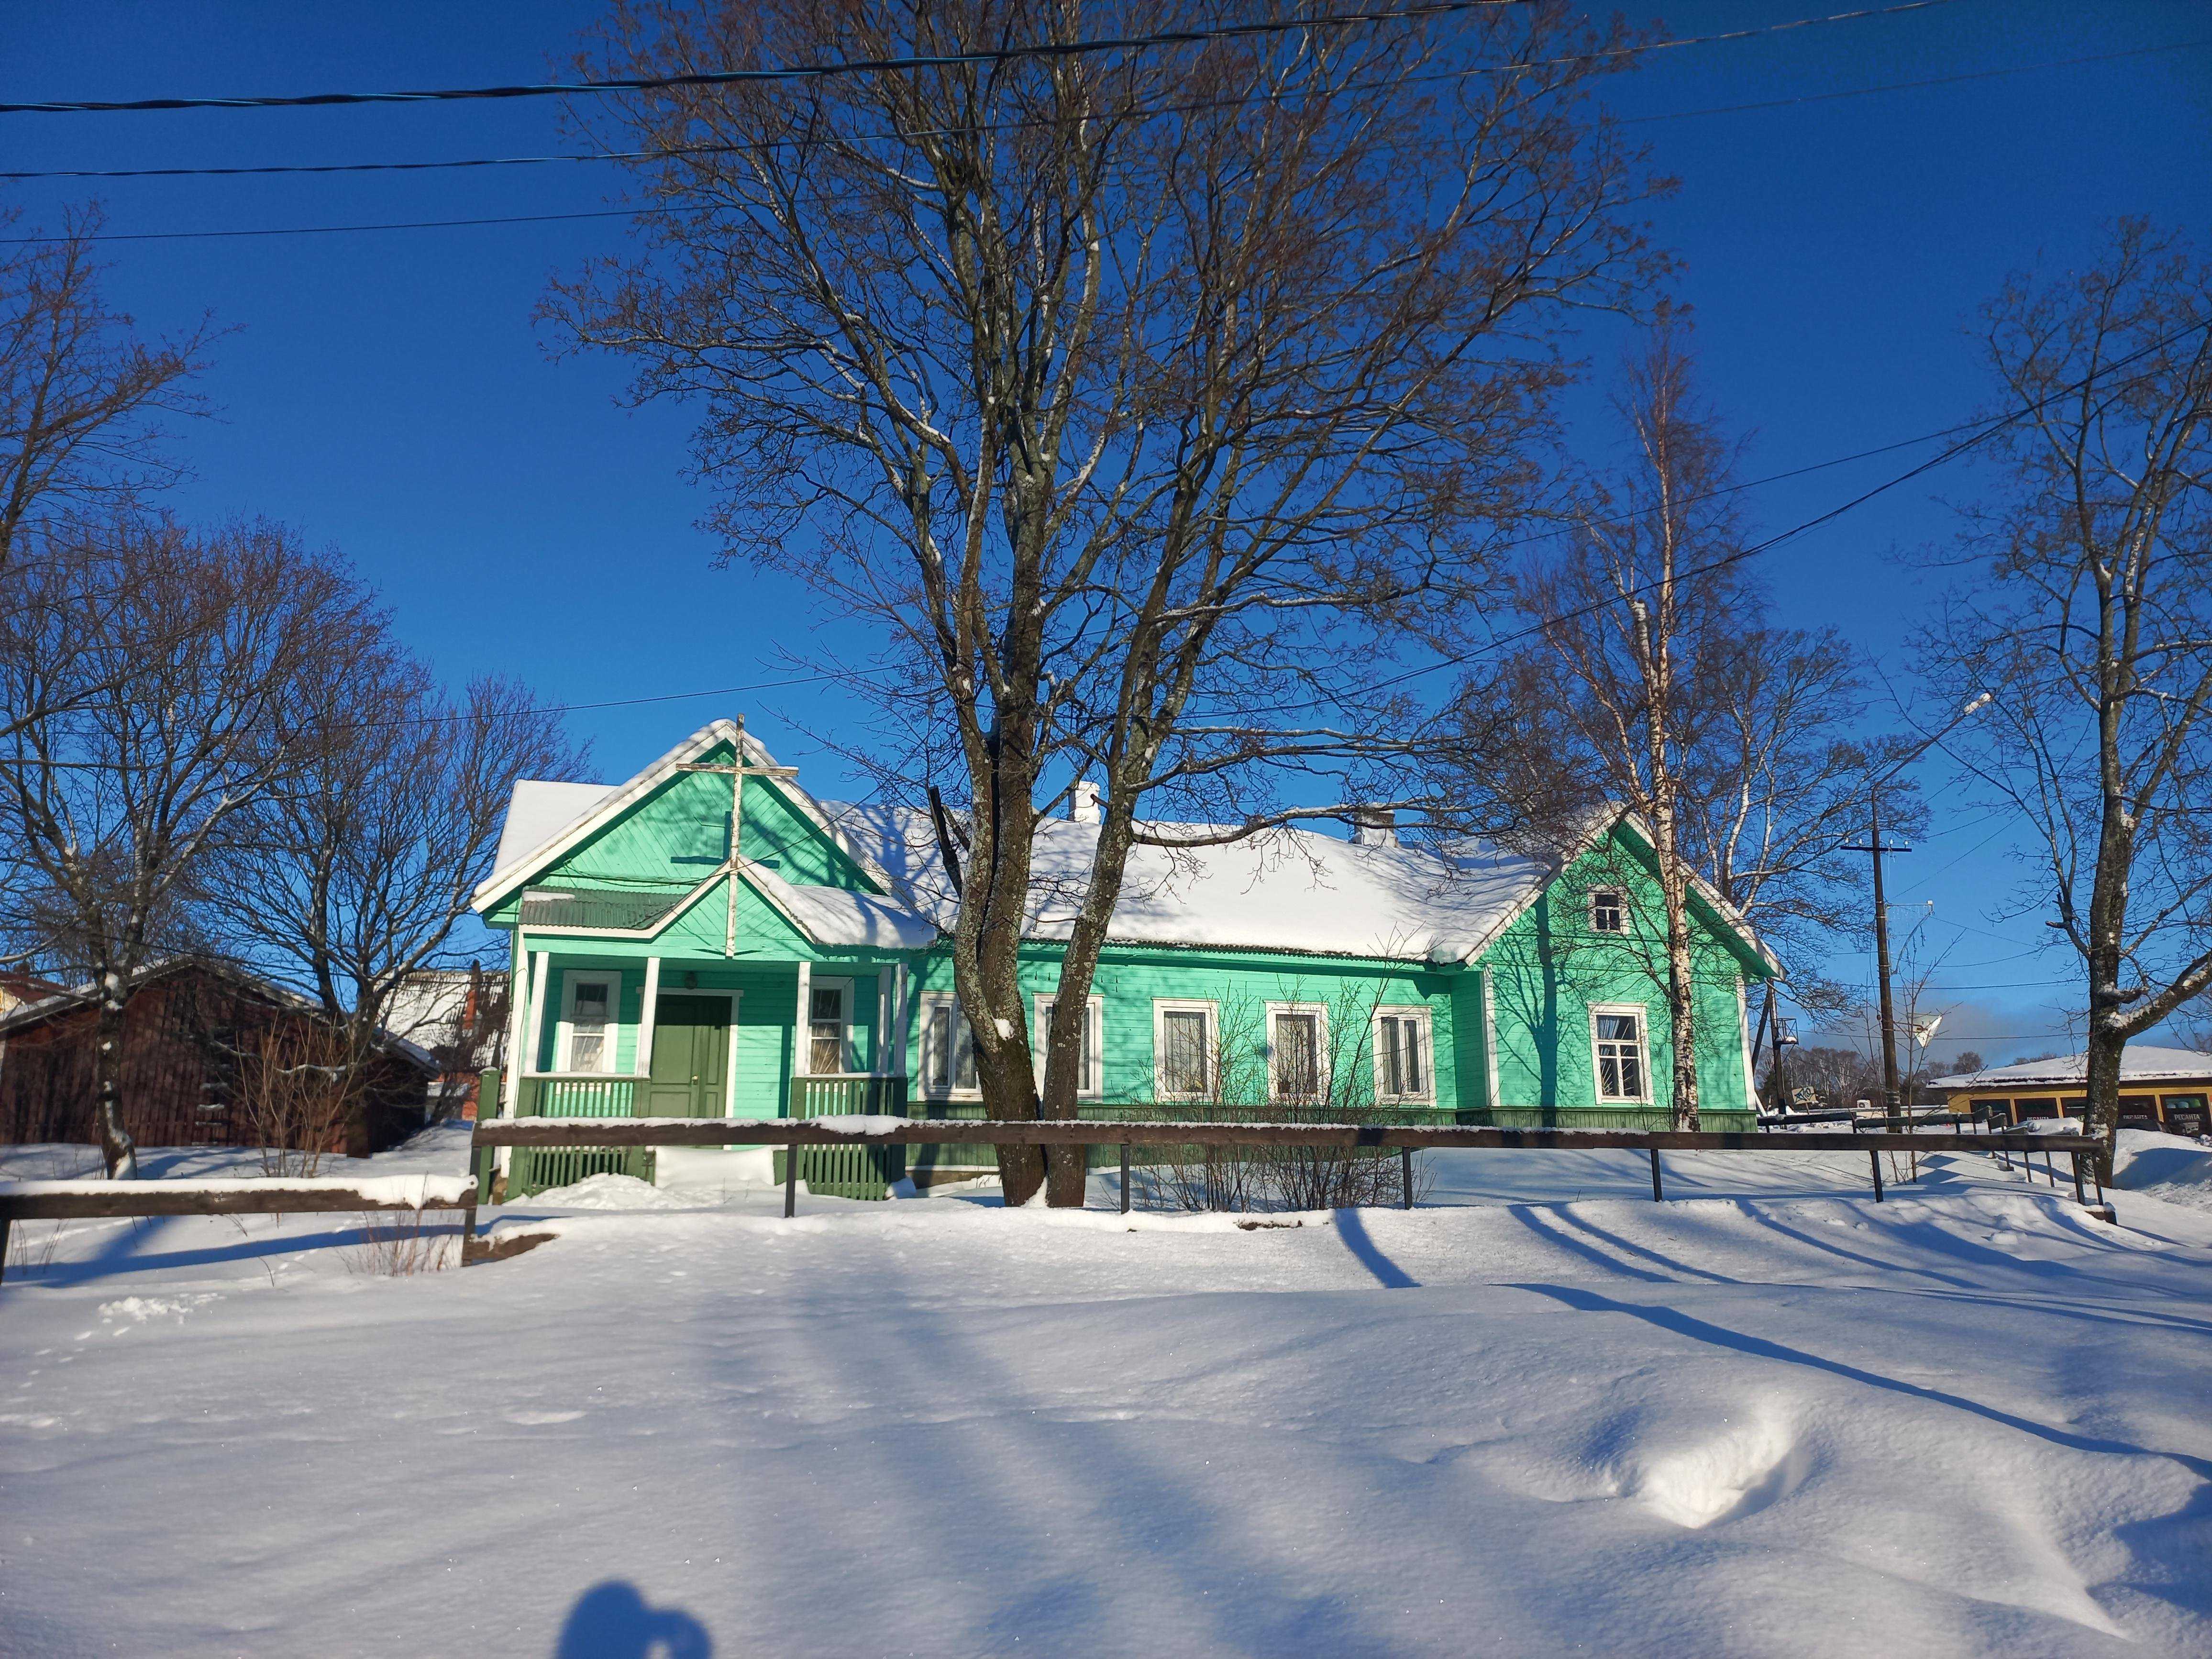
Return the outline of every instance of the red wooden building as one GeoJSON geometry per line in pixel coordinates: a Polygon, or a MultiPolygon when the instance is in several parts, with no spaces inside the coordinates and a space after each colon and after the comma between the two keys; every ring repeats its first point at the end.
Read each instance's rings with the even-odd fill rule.
{"type": "MultiPolygon", "coordinates": [[[[242,1101],[241,1072],[252,1060],[286,1038],[303,1045],[329,1032],[320,1009],[282,988],[220,964],[179,959],[142,970],[125,1010],[121,1086],[125,1131],[142,1146],[257,1145],[265,1137],[242,1101]]],[[[21,1002],[0,1013],[0,1143],[95,1142],[94,1059],[97,1013],[93,988],[82,986],[21,1002]]],[[[322,1150],[364,1156],[397,1143],[424,1123],[428,1086],[440,1068],[435,1059],[413,1044],[393,1037],[384,1043],[369,1067],[362,1110],[315,1132],[322,1150]]]]}

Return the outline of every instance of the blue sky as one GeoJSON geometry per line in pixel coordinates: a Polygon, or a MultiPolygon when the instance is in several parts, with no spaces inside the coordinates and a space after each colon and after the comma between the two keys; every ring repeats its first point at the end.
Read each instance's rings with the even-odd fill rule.
{"type": "MultiPolygon", "coordinates": [[[[549,277],[622,244],[620,219],[468,228],[110,243],[114,293],[151,330],[175,330],[205,314],[228,328],[205,385],[221,414],[186,434],[188,514],[266,513],[343,551],[387,597],[404,636],[449,676],[508,672],[562,704],[604,702],[782,679],[777,653],[811,626],[805,595],[769,578],[718,568],[695,525],[706,499],[681,477],[689,419],[681,409],[621,410],[619,364],[549,356],[531,315],[549,277]]],[[[1966,325],[2008,270],[2087,258],[2112,215],[2143,212],[2212,245],[2212,14],[2189,0],[1950,0],[1918,12],[1655,53],[1607,94],[1681,190],[1654,216],[1658,239],[1677,253],[1712,398],[1751,436],[1747,473],[1775,473],[1941,428],[1966,417],[1983,395],[1966,325]],[[1948,83],[1835,99],[1824,94],[1942,77],[1948,83]]],[[[544,79],[598,9],[582,0],[514,3],[123,4],[0,6],[0,97],[107,98],[434,86],[544,79]]],[[[404,108],[0,117],[6,166],[24,168],[220,165],[546,153],[568,149],[552,100],[404,108]]],[[[2064,1046],[2067,967],[2033,916],[2007,916],[2014,825],[1979,807],[1939,755],[1922,768],[1936,822],[1892,880],[1900,907],[1934,907],[1925,936],[1945,957],[1934,1000],[1954,1008],[1938,1056],[1969,1043],[1993,1059],[2064,1046]]],[[[11,197],[35,220],[96,191],[117,234],[592,211],[617,187],[604,168],[580,166],[348,177],[25,183],[11,197]]],[[[1899,490],[1769,556],[1765,568],[1784,619],[1842,628],[1905,686],[1899,647],[1934,595],[1904,556],[1949,533],[1942,497],[1972,483],[1961,472],[1899,490]]],[[[810,738],[852,717],[830,690],[808,685],[574,713],[605,776],[622,777],[714,714],[741,710],[819,793],[850,787],[839,761],[810,738]]],[[[1753,523],[1775,532],[1830,508],[1921,457],[1919,451],[1780,483],[1754,493],[1753,523]]],[[[1668,34],[1702,34],[1820,14],[1785,0],[1704,0],[1658,12],[1668,34]]],[[[1831,969],[1869,980],[1867,962],[1844,951],[1831,969]]],[[[1619,347],[1601,331],[1585,346],[1601,367],[1619,347]]]]}

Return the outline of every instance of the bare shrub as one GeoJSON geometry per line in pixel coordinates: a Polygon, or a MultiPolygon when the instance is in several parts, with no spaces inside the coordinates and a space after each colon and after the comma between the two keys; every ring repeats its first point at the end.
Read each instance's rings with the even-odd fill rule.
{"type": "Polygon", "coordinates": [[[237,1109],[259,1152],[264,1174],[272,1177],[314,1176],[324,1155],[343,1142],[352,1078],[344,1033],[320,1024],[284,1023],[269,1028],[258,1048],[239,1056],[237,1109]]]}
{"type": "Polygon", "coordinates": [[[363,1212],[361,1242],[352,1248],[347,1261],[350,1271],[374,1277],[407,1277],[444,1270],[456,1257],[458,1237],[444,1223],[428,1221],[423,1211],[363,1212]]]}
{"type": "MultiPolygon", "coordinates": [[[[1200,1122],[1385,1124],[1404,1121],[1404,1109],[1380,1104],[1376,1097],[1370,1047],[1376,996],[1346,988],[1323,1005],[1291,985],[1282,995],[1284,1004],[1326,1012],[1322,1063],[1311,1068],[1310,1088],[1285,1088],[1282,1058],[1267,1031],[1267,1011],[1243,1000],[1221,1007],[1209,1070],[1210,1099],[1160,1108],[1161,1117],[1200,1122]]],[[[1187,1143],[1158,1148],[1154,1188],[1176,1207],[1189,1211],[1281,1212],[1399,1205],[1402,1200],[1403,1171],[1396,1152],[1381,1147],[1268,1146],[1203,1146],[1187,1143]]],[[[1434,1185],[1425,1158],[1415,1158],[1416,1201],[1434,1185]]]]}
{"type": "Polygon", "coordinates": [[[4,1267],[5,1276],[11,1277],[26,1269],[45,1271],[51,1264],[60,1241],[70,1230],[65,1223],[56,1221],[35,1238],[28,1224],[19,1222],[6,1229],[8,1236],[4,1267]]]}

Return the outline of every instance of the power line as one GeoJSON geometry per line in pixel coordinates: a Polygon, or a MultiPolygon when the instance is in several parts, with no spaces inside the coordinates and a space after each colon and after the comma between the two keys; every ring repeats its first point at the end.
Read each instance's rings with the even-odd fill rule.
{"type": "Polygon", "coordinates": [[[2042,63],[1881,84],[1876,86],[1796,95],[1778,99],[1620,118],[1622,125],[1648,124],[1715,114],[1754,112],[1857,97],[1887,92],[1952,85],[2060,68],[2094,64],[2163,53],[2188,51],[2212,46],[2212,38],[2053,60],[2042,63]]]}
{"type": "MultiPolygon", "coordinates": [[[[1676,573],[1674,580],[1685,582],[1744,562],[1835,520],[1896,488],[1960,456],[2039,409],[2071,395],[2105,375],[2124,368],[2211,325],[2194,321],[2023,407],[2002,416],[1947,429],[1937,437],[1962,430],[1972,433],[1936,455],[1844,502],[1759,542],[1676,573]]],[[[1368,683],[1362,690],[1370,693],[1449,668],[1462,666],[1553,626],[1608,608],[1612,600],[1601,600],[1542,619],[1493,639],[1479,647],[1393,677],[1368,683]]],[[[1632,590],[1640,595],[1656,587],[1656,580],[1632,590]]],[[[1310,706],[1293,703],[1285,708],[1310,706]]]]}
{"type": "MultiPolygon", "coordinates": [[[[215,177],[429,171],[540,165],[646,161],[703,155],[731,154],[790,147],[795,140],[757,141],[672,146],[652,149],[422,161],[111,169],[0,170],[0,179],[215,177]]],[[[1482,65],[1439,75],[1407,77],[1407,83],[1462,79],[1480,76],[1616,60],[1679,48],[1738,41],[1812,27],[1876,18],[1922,9],[1952,0],[1905,0],[1905,3],[1797,19],[1757,27],[1638,43],[1632,46],[1509,65],[1482,65]]],[[[1157,115],[1284,100],[1302,94],[1296,89],[1139,108],[1132,113],[1157,115]]],[[[1982,78],[2179,48],[2164,46],[2093,58],[2069,59],[1944,79],[1982,78]]],[[[946,135],[938,131],[857,135],[863,140],[884,141],[946,135]]],[[[1846,97],[1932,82],[1902,82],[1816,96],[1846,97]]],[[[1726,111],[1700,110],[1629,118],[1644,122],[1726,111]]],[[[986,125],[963,131],[996,131],[1039,125],[1030,121],[986,125]]],[[[1760,108],[1765,105],[1743,105],[1728,108],[1760,108]]]]}
{"type": "MultiPolygon", "coordinates": [[[[717,70],[662,76],[453,88],[259,96],[167,97],[131,100],[55,100],[0,103],[0,113],[104,113],[210,109],[252,109],[494,100],[823,79],[850,75],[993,64],[1046,58],[1073,58],[1310,30],[1424,20],[1533,3],[1534,0],[1430,0],[1429,4],[1157,32],[1114,38],[1053,42],[972,51],[753,69],[717,70]]],[[[1914,0],[1890,9],[1908,10],[1948,0],[1914,0]]]]}
{"type": "MultiPolygon", "coordinates": [[[[684,146],[653,150],[404,162],[287,164],[256,167],[0,172],[0,180],[332,174],[398,171],[422,171],[556,163],[634,162],[772,149],[794,141],[763,141],[750,143],[684,146]]],[[[409,221],[168,232],[101,233],[79,239],[54,234],[0,238],[0,246],[45,245],[75,240],[91,242],[240,239],[500,227],[652,216],[681,210],[674,206],[636,206],[615,209],[409,221]]],[[[2209,38],[2128,51],[1774,100],[1618,118],[1622,125],[1758,111],[1977,81],[2144,56],[2212,47],[2209,38]]],[[[1680,39],[1609,54],[1732,40],[1748,34],[1888,14],[1951,0],[1916,0],[1910,5],[1796,21],[1765,30],[1680,39]]],[[[1133,112],[1140,114],[1177,112],[1228,104],[1282,100],[1297,94],[1267,94],[1247,99],[1214,100],[1209,105],[1164,106],[1133,112]]]]}
{"type": "MultiPolygon", "coordinates": [[[[1977,436],[1956,445],[1885,483],[1759,544],[1680,574],[1684,580],[1749,557],[1852,510],[1857,506],[1959,454],[2046,402],[2068,396],[2107,373],[2118,370],[2202,326],[2194,324],[2109,364],[2025,410],[1996,419],[1964,423],[1710,492],[1713,495],[1746,489],[1979,428],[1977,436]]],[[[873,667],[857,666],[732,687],[647,695],[594,702],[542,705],[520,713],[567,714],[721,696],[894,672],[895,665],[873,667]]],[[[1547,619],[1461,656],[1375,684],[1375,689],[1464,663],[1541,629],[1601,607],[1590,606],[1547,619]]],[[[390,721],[356,723],[371,729],[449,723],[466,715],[411,716],[390,721]]],[[[1506,544],[1517,545],[1565,532],[1552,530],[1506,544]]],[[[1948,918],[1937,918],[1951,927],[1981,933],[1948,918]]],[[[1990,933],[2007,945],[2021,943],[1990,933]]]]}

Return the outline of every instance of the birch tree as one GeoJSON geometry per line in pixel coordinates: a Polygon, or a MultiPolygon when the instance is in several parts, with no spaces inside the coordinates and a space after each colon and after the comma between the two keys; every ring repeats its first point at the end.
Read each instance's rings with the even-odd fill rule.
{"type": "MultiPolygon", "coordinates": [[[[1369,695],[1380,622],[1418,626],[1443,577],[1464,578],[1489,528],[1516,510],[1561,366],[1548,343],[1571,306],[1621,303],[1645,273],[1632,211],[1644,177],[1586,100],[1607,45],[1554,3],[1494,8],[1443,19],[1292,26],[1289,6],[915,0],[866,7],[823,0],[691,5],[632,0],[615,6],[594,66],[623,76],[772,64],[866,64],[925,54],[933,64],[640,94],[608,143],[654,156],[637,167],[643,252],[557,287],[548,309],[573,340],[632,356],[637,398],[689,398],[702,410],[693,456],[729,555],[798,575],[872,637],[852,681],[875,700],[890,765],[916,797],[941,765],[967,840],[951,960],[988,1110],[1006,1119],[1074,1115],[1086,989],[1150,806],[1204,804],[1238,835],[1285,815],[1266,779],[1351,763],[1389,735],[1393,710],[1369,695]],[[1039,1089],[1015,968],[1031,907],[1035,829],[1079,780],[1104,790],[1094,854],[1076,891],[1039,1089]],[[1243,29],[1155,51],[1002,52],[1232,23],[1243,29]]],[[[1000,1154],[1010,1200],[1036,1189],[1044,1160],[1018,1148],[1000,1154]]],[[[1081,1201],[1079,1153],[1054,1160],[1053,1202],[1081,1201]]]]}
{"type": "Polygon", "coordinates": [[[2120,1063],[2126,1043],[2182,1011],[2212,984],[2212,267],[2186,242],[2133,219],[2117,224],[2108,252],[2089,268],[2052,278],[2015,277],[1985,309],[1982,345],[2000,394],[1991,414],[2008,419],[1990,442],[1994,486],[1966,515],[1962,551],[1976,574],[1923,645],[1924,666],[1940,685],[1996,693],[1990,710],[1953,748],[2029,828],[2033,848],[2025,899],[2080,961],[2087,1018],[2087,1097],[2107,1178],[2118,1119],[2120,1063]]]}

